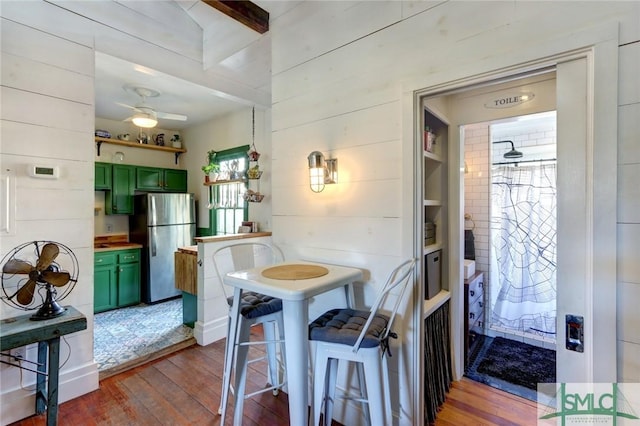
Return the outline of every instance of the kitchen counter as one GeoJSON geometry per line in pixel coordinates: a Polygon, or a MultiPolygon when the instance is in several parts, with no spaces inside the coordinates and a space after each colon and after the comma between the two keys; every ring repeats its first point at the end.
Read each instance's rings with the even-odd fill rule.
{"type": "Polygon", "coordinates": [[[117,250],[132,249],[138,249],[143,248],[141,244],[129,242],[127,234],[109,234],[105,235],[94,236],[94,252],[101,252],[117,250]]]}
{"type": "Polygon", "coordinates": [[[204,237],[196,237],[195,239],[196,243],[201,243],[219,242],[223,241],[244,239],[251,238],[271,236],[273,234],[270,232],[251,232],[253,233],[248,233],[230,234],[214,236],[204,237]]]}

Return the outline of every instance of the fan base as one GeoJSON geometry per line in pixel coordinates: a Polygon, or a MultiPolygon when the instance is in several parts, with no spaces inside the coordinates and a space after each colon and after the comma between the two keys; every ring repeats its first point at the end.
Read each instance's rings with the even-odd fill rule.
{"type": "Polygon", "coordinates": [[[54,300],[52,302],[46,303],[34,314],[29,319],[35,321],[45,320],[57,317],[64,314],[68,310],[61,306],[54,300]]]}

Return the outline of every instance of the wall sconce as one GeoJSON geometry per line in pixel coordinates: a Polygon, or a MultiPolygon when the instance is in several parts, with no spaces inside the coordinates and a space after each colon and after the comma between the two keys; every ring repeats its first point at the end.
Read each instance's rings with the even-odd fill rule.
{"type": "Polygon", "coordinates": [[[308,155],[310,186],[313,192],[319,192],[323,191],[326,184],[333,184],[337,183],[337,159],[329,159],[325,160],[324,155],[318,151],[314,151],[308,155]]]}

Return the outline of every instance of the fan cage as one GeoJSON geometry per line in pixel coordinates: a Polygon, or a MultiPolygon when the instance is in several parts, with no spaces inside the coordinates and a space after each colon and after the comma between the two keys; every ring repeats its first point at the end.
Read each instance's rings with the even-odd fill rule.
{"type": "Polygon", "coordinates": [[[17,291],[29,281],[29,275],[25,274],[9,273],[4,271],[4,265],[12,259],[26,261],[35,267],[43,247],[47,244],[55,244],[60,251],[49,267],[58,272],[67,272],[70,276],[69,282],[62,287],[51,286],[55,296],[55,300],[59,302],[67,297],[76,286],[79,270],[77,258],[70,248],[63,244],[55,241],[40,240],[25,243],[10,250],[0,262],[3,266],[1,280],[2,294],[0,298],[8,305],[20,310],[29,311],[38,309],[45,303],[48,283],[36,282],[36,288],[34,296],[28,305],[21,304],[15,300],[17,291]]]}

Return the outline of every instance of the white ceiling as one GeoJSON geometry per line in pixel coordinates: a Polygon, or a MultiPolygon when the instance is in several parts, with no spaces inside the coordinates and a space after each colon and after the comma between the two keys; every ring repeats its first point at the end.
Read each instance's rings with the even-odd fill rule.
{"type": "MultiPolygon", "coordinates": [[[[206,122],[213,118],[252,105],[251,100],[242,100],[229,95],[222,90],[215,90],[112,56],[97,52],[95,64],[95,112],[97,117],[113,120],[124,120],[132,115],[132,110],[116,103],[121,103],[134,106],[141,102],[140,97],[125,88],[128,84],[149,88],[160,92],[159,96],[146,99],[146,103],[158,111],[187,115],[187,121],[159,119],[158,127],[179,130],[206,122]]],[[[176,2],[202,30],[205,47],[203,55],[203,66],[220,76],[222,81],[229,81],[254,89],[270,93],[271,65],[270,33],[259,34],[198,0],[187,0],[176,2]]],[[[297,5],[297,1],[262,1],[253,1],[269,12],[271,20],[297,5]]],[[[139,8],[136,13],[149,13],[139,8]]],[[[127,5],[144,4],[133,2],[127,5]]]]}

